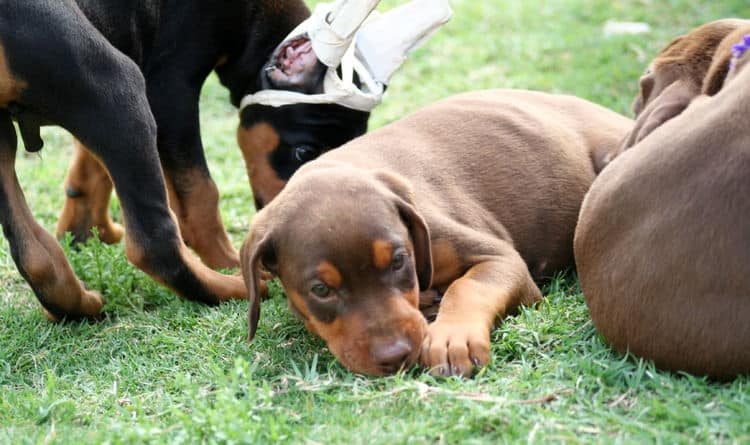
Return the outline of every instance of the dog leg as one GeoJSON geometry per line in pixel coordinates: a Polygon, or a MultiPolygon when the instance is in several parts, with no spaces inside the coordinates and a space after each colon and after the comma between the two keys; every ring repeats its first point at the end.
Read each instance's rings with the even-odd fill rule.
{"type": "Polygon", "coordinates": [[[9,115],[5,110],[0,110],[0,219],[4,233],[10,244],[12,256],[20,272],[29,284],[47,313],[48,317],[55,320],[65,317],[72,319],[96,317],[104,304],[99,293],[85,289],[72,270],[55,238],[45,231],[34,219],[20,187],[14,168],[17,142],[16,135],[9,115]]]}
{"type": "Polygon", "coordinates": [[[130,260],[157,281],[171,288],[182,297],[208,304],[217,304],[223,300],[246,298],[247,292],[241,277],[221,275],[205,266],[191,254],[180,236],[174,216],[169,210],[165,182],[157,149],[157,128],[146,93],[146,82],[138,66],[116,49],[84,18],[74,2],[45,1],[15,2],[7,4],[8,14],[27,17],[26,29],[42,30],[58,37],[53,42],[37,38],[37,32],[3,34],[7,56],[16,75],[28,83],[19,102],[33,110],[44,110],[43,120],[60,125],[80,140],[103,165],[109,173],[119,198],[126,230],[126,252],[130,260]],[[71,55],[67,58],[51,57],[56,54],[71,55]]]}
{"type": "MultiPolygon", "coordinates": [[[[119,116],[110,123],[106,122],[99,126],[81,125],[76,133],[101,160],[109,172],[120,200],[126,229],[126,252],[130,260],[157,281],[169,287],[185,298],[209,304],[215,304],[228,299],[241,299],[246,297],[246,289],[240,277],[222,275],[208,268],[190,253],[179,233],[176,219],[168,206],[166,188],[156,147],[156,125],[150,113],[143,88],[123,89],[123,98],[113,94],[92,100],[102,102],[90,107],[90,115],[79,116],[80,122],[89,122],[96,116],[119,116]],[[134,106],[122,113],[119,105],[128,101],[134,106]]],[[[131,76],[121,81],[125,84],[139,74],[134,66],[131,76]]]]}
{"type": "Polygon", "coordinates": [[[181,233],[185,241],[210,268],[231,268],[239,266],[239,255],[232,245],[219,214],[219,194],[218,189],[209,172],[201,139],[198,107],[199,89],[183,81],[187,73],[167,71],[153,76],[148,90],[159,92],[149,97],[151,108],[158,123],[159,152],[167,183],[170,207],[177,216],[181,233]]]}
{"type": "Polygon", "coordinates": [[[231,268],[239,266],[239,255],[232,245],[221,219],[219,211],[219,194],[218,189],[208,173],[197,168],[186,171],[167,172],[167,182],[170,207],[176,215],[179,223],[180,231],[186,242],[200,257],[204,263],[213,268],[231,268]],[[173,177],[169,174],[177,174],[177,178],[173,177]]]}
{"type": "Polygon", "coordinates": [[[509,245],[504,243],[503,254],[495,256],[484,256],[463,275],[449,286],[442,300],[436,320],[428,326],[428,332],[424,341],[420,360],[434,375],[451,376],[470,376],[475,366],[482,366],[488,363],[490,358],[490,332],[496,320],[514,312],[519,305],[531,304],[541,299],[541,293],[528,272],[528,268],[518,253],[509,245]]]}
{"type": "Polygon", "coordinates": [[[114,244],[120,241],[124,233],[122,226],[112,221],[108,209],[113,186],[108,174],[101,163],[76,139],[74,155],[65,182],[66,199],[58,221],[56,232],[57,238],[61,238],[65,232],[71,232],[76,242],[86,241],[91,235],[91,229],[96,228],[100,239],[106,244],[114,244]]]}

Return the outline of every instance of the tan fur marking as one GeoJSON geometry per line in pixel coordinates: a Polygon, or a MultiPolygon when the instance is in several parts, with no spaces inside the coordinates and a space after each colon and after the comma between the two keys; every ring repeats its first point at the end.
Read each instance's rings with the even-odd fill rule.
{"type": "Polygon", "coordinates": [[[113,185],[108,173],[99,160],[82,144],[76,139],[74,155],[65,182],[66,186],[80,192],[81,196],[74,198],[67,197],[59,218],[56,231],[57,238],[61,238],[65,232],[73,232],[81,241],[89,237],[91,228],[95,227],[101,240],[108,244],[114,244],[120,241],[124,232],[122,226],[113,222],[109,214],[109,204],[113,185]]]}
{"type": "Polygon", "coordinates": [[[210,268],[233,268],[239,266],[239,255],[232,245],[224,227],[219,211],[219,193],[216,184],[204,173],[196,169],[181,176],[180,180],[188,184],[187,189],[183,191],[182,199],[176,194],[171,178],[167,177],[170,207],[177,215],[181,234],[186,242],[210,268]]]}
{"type": "Polygon", "coordinates": [[[318,266],[316,270],[319,279],[324,282],[328,286],[334,288],[339,288],[342,283],[342,276],[340,272],[334,265],[327,261],[322,261],[318,266]]]}
{"type": "Polygon", "coordinates": [[[375,265],[378,269],[385,269],[389,267],[392,261],[393,257],[393,247],[391,243],[387,241],[383,240],[376,240],[372,243],[373,257],[373,261],[375,265]]]}
{"type": "Polygon", "coordinates": [[[266,204],[277,195],[285,185],[285,181],[280,179],[268,160],[268,154],[275,150],[280,142],[279,135],[269,123],[258,123],[249,128],[238,127],[238,143],[243,154],[254,195],[266,204]]]}
{"type": "Polygon", "coordinates": [[[464,266],[453,244],[446,240],[438,240],[431,244],[434,271],[433,272],[433,286],[440,289],[446,287],[460,276],[463,272],[464,266]]]}
{"type": "Polygon", "coordinates": [[[4,49],[0,42],[0,107],[4,107],[19,97],[21,93],[27,86],[26,82],[14,76],[11,72],[6,59],[4,49]]]}
{"type": "MultiPolygon", "coordinates": [[[[179,255],[187,266],[207,290],[218,296],[224,301],[247,298],[247,289],[241,275],[227,275],[219,273],[207,267],[190,252],[183,241],[179,239],[179,255]]],[[[169,284],[164,281],[160,275],[156,274],[149,264],[149,256],[146,250],[132,237],[126,235],[125,239],[126,249],[126,255],[129,261],[145,272],[156,281],[169,288],[169,284]]],[[[172,212],[172,219],[176,222],[176,218],[172,212]]],[[[125,222],[127,228],[127,219],[125,222]]]]}

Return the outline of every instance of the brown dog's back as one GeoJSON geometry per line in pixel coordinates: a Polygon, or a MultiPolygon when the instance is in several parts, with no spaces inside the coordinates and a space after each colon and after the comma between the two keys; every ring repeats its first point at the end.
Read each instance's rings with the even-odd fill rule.
{"type": "Polygon", "coordinates": [[[581,282],[595,325],[616,349],[654,360],[658,367],[726,378],[750,371],[750,197],[750,134],[746,117],[750,115],[749,70],[745,70],[716,96],[695,102],[680,116],[666,123],[647,138],[616,160],[597,178],[584,202],[575,240],[576,261],[581,282]]]}
{"type": "MultiPolygon", "coordinates": [[[[377,135],[355,141],[321,157],[321,161],[340,161],[368,170],[386,170],[400,174],[412,183],[417,208],[432,209],[427,215],[442,215],[446,218],[512,241],[526,261],[533,276],[539,277],[572,264],[572,237],[581,202],[596,174],[596,162],[617,143],[633,124],[629,119],[592,103],[574,97],[516,90],[490,90],[463,94],[441,101],[377,131],[377,135]]],[[[431,228],[440,224],[427,220],[431,228]]]]}

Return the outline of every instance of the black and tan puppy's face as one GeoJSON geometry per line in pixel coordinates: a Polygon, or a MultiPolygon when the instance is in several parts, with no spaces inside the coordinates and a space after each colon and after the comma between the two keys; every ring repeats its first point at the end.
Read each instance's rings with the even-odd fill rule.
{"type": "MultiPolygon", "coordinates": [[[[244,155],[256,203],[256,208],[260,209],[279,193],[289,178],[301,165],[314,159],[324,152],[337,147],[366,132],[370,113],[356,110],[333,104],[300,104],[275,107],[253,104],[241,110],[241,120],[237,135],[239,144],[244,155]]],[[[318,94],[324,91],[324,79],[327,68],[316,57],[309,39],[303,36],[280,43],[259,74],[259,90],[284,90],[307,94],[318,94]]]]}
{"type": "Polygon", "coordinates": [[[279,193],[293,173],[305,163],[315,159],[326,151],[336,148],[366,132],[369,114],[334,104],[294,104],[276,108],[262,105],[250,105],[242,111],[240,125],[238,131],[238,143],[244,156],[257,210],[266,205],[279,193]]]}
{"type": "Polygon", "coordinates": [[[307,329],[325,340],[332,353],[348,368],[354,371],[374,375],[390,374],[417,362],[427,323],[418,308],[420,288],[428,288],[432,270],[429,248],[429,235],[424,222],[407,200],[374,175],[340,167],[302,171],[272,203],[257,215],[241,254],[242,270],[250,292],[250,329],[252,338],[259,316],[259,272],[263,267],[279,277],[288,296],[290,308],[305,322],[307,329]]]}

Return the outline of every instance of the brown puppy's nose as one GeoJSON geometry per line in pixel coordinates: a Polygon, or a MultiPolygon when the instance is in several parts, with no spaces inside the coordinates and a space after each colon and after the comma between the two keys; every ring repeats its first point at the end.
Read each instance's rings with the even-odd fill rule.
{"type": "Polygon", "coordinates": [[[375,364],[385,373],[393,373],[399,370],[407,360],[413,351],[413,349],[409,341],[405,339],[394,340],[379,342],[374,345],[371,350],[371,356],[375,364]]]}

